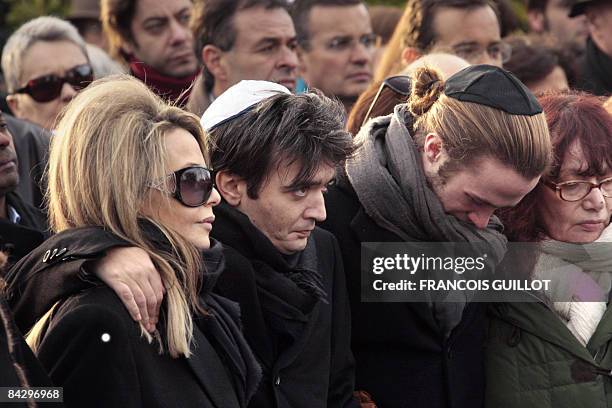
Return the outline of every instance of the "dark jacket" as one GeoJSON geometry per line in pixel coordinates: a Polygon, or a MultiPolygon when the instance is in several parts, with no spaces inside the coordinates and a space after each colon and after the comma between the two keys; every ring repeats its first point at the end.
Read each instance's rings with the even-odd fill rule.
{"type": "Polygon", "coordinates": [[[6,204],[11,207],[19,214],[20,218],[19,223],[14,223],[8,219],[0,219],[0,245],[2,249],[9,253],[9,265],[12,265],[44,241],[47,236],[47,223],[46,218],[42,212],[37,208],[26,203],[15,193],[6,193],[6,204]]]}
{"type": "Polygon", "coordinates": [[[577,87],[582,90],[600,96],[606,96],[612,94],[612,56],[607,55],[599,49],[589,36],[587,42],[585,55],[582,61],[580,69],[580,79],[577,87]]]}
{"type": "Polygon", "coordinates": [[[356,389],[368,391],[379,408],[478,408],[483,406],[484,380],[483,346],[485,339],[484,307],[478,304],[469,304],[464,311],[462,321],[453,331],[449,339],[445,341],[428,305],[424,303],[362,303],[360,294],[361,288],[361,268],[360,264],[361,242],[403,242],[401,238],[377,225],[366,213],[345,176],[341,175],[336,186],[331,188],[326,197],[327,219],[321,226],[334,234],[338,240],[344,261],[352,313],[352,347],[356,363],[356,389]]]}
{"type": "Polygon", "coordinates": [[[325,301],[308,296],[284,275],[286,264],[283,257],[274,247],[270,241],[253,226],[246,216],[222,202],[215,210],[216,219],[212,235],[224,243],[227,271],[217,286],[218,293],[238,302],[243,310],[242,317],[245,336],[263,367],[264,376],[259,390],[250,407],[278,407],[305,408],[358,406],[352,396],[354,379],[354,363],[350,347],[350,315],[341,256],[336,241],[332,235],[316,227],[308,241],[313,241],[316,252],[316,268],[322,278],[323,288],[327,295],[325,301]]]}
{"type": "Polygon", "coordinates": [[[491,317],[486,357],[487,377],[486,407],[496,408],[612,408],[612,355],[610,348],[612,341],[612,308],[608,307],[596,330],[585,347],[577,340],[557,314],[543,303],[532,302],[528,303],[494,303],[490,309],[491,317]]]}
{"type": "Polygon", "coordinates": [[[5,113],[4,116],[13,139],[18,160],[18,166],[20,181],[16,191],[23,199],[27,203],[39,208],[43,207],[44,186],[43,185],[43,174],[48,158],[50,139],[50,134],[45,130],[32,123],[18,119],[5,113]]]}
{"type": "MultiPolygon", "coordinates": [[[[48,375],[25,342],[23,337],[15,325],[9,309],[4,300],[0,298],[0,383],[2,387],[9,387],[16,389],[19,387],[52,387],[53,385],[48,375]]],[[[6,404],[11,407],[28,407],[26,400],[14,400],[16,401],[6,404]]],[[[62,403],[40,404],[36,406],[48,406],[61,407],[62,403]]]]}
{"type": "MultiPolygon", "coordinates": [[[[257,383],[258,367],[251,352],[240,333],[238,318],[238,305],[208,291],[223,268],[223,261],[206,262],[205,288],[200,294],[200,300],[209,313],[209,317],[194,317],[192,357],[171,358],[168,353],[159,354],[158,343],[149,344],[141,334],[141,328],[132,319],[120,300],[113,291],[92,277],[84,276],[90,283],[90,287],[60,300],[45,330],[37,355],[55,383],[64,388],[64,400],[67,406],[82,407],[245,407],[257,383]]],[[[26,295],[35,296],[43,292],[21,291],[19,284],[43,273],[49,293],[65,289],[61,280],[53,279],[69,264],[82,264],[82,260],[98,252],[101,241],[120,246],[120,240],[102,229],[87,228],[70,230],[53,237],[29,257],[24,259],[11,270],[9,276],[9,300],[12,304],[37,303],[26,295]]],[[[159,327],[164,345],[165,321],[163,305],[159,327]]]]}

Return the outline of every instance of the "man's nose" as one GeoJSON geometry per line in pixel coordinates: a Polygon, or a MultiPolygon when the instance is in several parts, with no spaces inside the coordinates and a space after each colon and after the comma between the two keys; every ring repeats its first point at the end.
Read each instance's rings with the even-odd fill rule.
{"type": "Polygon", "coordinates": [[[323,192],[318,192],[309,204],[308,208],[304,211],[304,217],[307,219],[313,219],[317,222],[323,222],[326,218],[326,212],[324,196],[323,192]]]}
{"type": "Polygon", "coordinates": [[[475,211],[468,213],[468,220],[473,224],[479,229],[484,229],[486,228],[493,213],[493,210],[478,210],[480,211],[475,211]]]}
{"type": "Polygon", "coordinates": [[[290,47],[284,45],[281,49],[280,54],[278,58],[276,66],[279,68],[283,68],[289,71],[293,71],[293,70],[297,69],[298,63],[298,57],[296,51],[290,47]]]}
{"type": "Polygon", "coordinates": [[[362,65],[371,64],[374,54],[374,47],[368,47],[358,41],[352,49],[351,52],[351,62],[355,64],[362,65]]]}
{"type": "Polygon", "coordinates": [[[0,131],[0,149],[4,149],[9,146],[10,146],[12,139],[12,137],[7,128],[3,131],[0,131]]]}
{"type": "Polygon", "coordinates": [[[171,44],[179,44],[189,40],[192,34],[188,27],[175,20],[170,23],[171,37],[171,44]]]}

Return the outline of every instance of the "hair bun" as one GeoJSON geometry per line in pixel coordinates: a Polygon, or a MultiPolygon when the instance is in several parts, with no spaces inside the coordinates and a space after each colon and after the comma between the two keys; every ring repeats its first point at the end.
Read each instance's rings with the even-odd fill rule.
{"type": "Polygon", "coordinates": [[[438,100],[444,89],[444,82],[442,79],[442,75],[435,69],[428,67],[420,67],[415,70],[412,80],[412,88],[410,97],[408,101],[408,106],[411,113],[416,116],[420,116],[426,113],[437,100],[438,100]]]}

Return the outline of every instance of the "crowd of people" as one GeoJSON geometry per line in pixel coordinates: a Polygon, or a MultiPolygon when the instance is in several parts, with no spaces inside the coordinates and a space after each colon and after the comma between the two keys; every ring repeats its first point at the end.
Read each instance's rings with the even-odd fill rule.
{"type": "MultiPolygon", "coordinates": [[[[73,0],[68,18],[40,15],[10,33],[1,55],[3,98],[0,129],[0,388],[62,387],[62,399],[53,406],[82,407],[421,408],[612,408],[612,243],[612,124],[612,2],[608,0],[526,0],[525,33],[509,0],[407,0],[404,9],[368,5],[362,0],[73,0]],[[553,282],[545,291],[524,293],[531,301],[476,302],[468,292],[453,292],[452,301],[363,302],[363,244],[374,243],[454,243],[487,251],[486,270],[504,275],[520,269],[524,279],[553,282]],[[516,252],[518,243],[533,243],[528,253],[516,252]]],[[[11,402],[11,406],[39,407],[49,403],[32,397],[11,402]]]]}

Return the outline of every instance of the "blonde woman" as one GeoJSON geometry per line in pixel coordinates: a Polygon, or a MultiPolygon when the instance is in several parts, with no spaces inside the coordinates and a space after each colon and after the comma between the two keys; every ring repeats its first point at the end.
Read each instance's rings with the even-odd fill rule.
{"type": "MultiPolygon", "coordinates": [[[[258,367],[238,328],[236,305],[209,292],[223,267],[220,245],[209,238],[214,218],[212,209],[220,200],[207,164],[205,139],[197,117],[164,103],[140,82],[126,75],[98,80],[76,97],[64,113],[52,143],[49,166],[48,204],[51,228],[58,234],[42,246],[48,249],[41,259],[25,258],[8,277],[12,281],[20,281],[38,261],[49,265],[43,273],[71,262],[85,262],[101,242],[120,242],[145,249],[160,272],[166,293],[156,330],[150,333],[144,325],[134,322],[116,294],[104,283],[61,300],[38,321],[28,335],[28,341],[56,384],[63,387],[65,405],[77,407],[245,407],[258,379],[258,367]]],[[[18,297],[20,291],[14,288],[12,295],[18,297]]]]}

